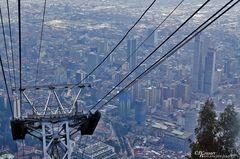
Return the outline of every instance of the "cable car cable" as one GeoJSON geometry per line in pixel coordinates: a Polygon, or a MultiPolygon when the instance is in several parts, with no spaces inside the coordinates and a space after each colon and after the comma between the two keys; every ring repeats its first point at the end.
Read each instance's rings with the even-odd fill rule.
{"type": "Polygon", "coordinates": [[[211,1],[209,0],[208,0],[202,5],[186,20],[169,36],[152,52],[142,61],[130,72],[116,85],[104,96],[89,110],[91,110],[98,106],[98,104],[99,104],[109,95],[121,84],[134,72],[148,59],[163,45],[173,36],[190,20],[205,6],[211,1]]]}
{"type": "MultiPolygon", "coordinates": [[[[228,8],[222,13],[218,16],[212,21],[199,31],[195,31],[202,27],[201,26],[206,24],[208,22],[206,21],[197,29],[193,32],[187,37],[177,45],[161,58],[157,61],[141,74],[130,83],[122,89],[115,95],[102,105],[96,110],[98,110],[100,109],[111,101],[126,90],[127,89],[133,85],[140,79],[150,72],[155,68],[158,66],[168,58],[171,56],[178,50],[186,44],[192,39],[204,30],[214,22],[227,12],[237,4],[240,2],[240,0],[239,0],[236,2],[228,8]],[[193,33],[194,35],[191,37],[190,37],[193,33]],[[185,40],[187,41],[184,41],[185,40]]],[[[227,5],[234,1],[232,0],[226,5],[225,5],[223,9],[227,7],[227,5]]],[[[221,11],[219,11],[214,14],[217,14],[221,11]]]]}
{"type": "Polygon", "coordinates": [[[155,4],[156,0],[154,0],[150,5],[143,13],[140,17],[135,23],[127,32],[123,37],[117,44],[100,63],[88,74],[87,73],[86,77],[81,80],[78,84],[82,83],[85,80],[100,67],[107,59],[119,46],[124,40],[128,35],[135,27],[145,15],[151,8],[154,4],[155,4]]]}

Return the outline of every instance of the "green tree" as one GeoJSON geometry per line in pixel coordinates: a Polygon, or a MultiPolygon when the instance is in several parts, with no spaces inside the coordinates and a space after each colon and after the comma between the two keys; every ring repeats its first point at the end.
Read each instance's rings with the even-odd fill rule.
{"type": "Polygon", "coordinates": [[[191,158],[195,159],[202,158],[199,154],[198,152],[217,152],[218,147],[217,136],[217,125],[216,114],[214,110],[214,105],[213,101],[209,100],[207,100],[199,113],[198,126],[195,130],[196,138],[196,142],[192,143],[191,146],[192,149],[191,158]]]}
{"type": "Polygon", "coordinates": [[[233,105],[228,105],[225,109],[223,113],[220,114],[220,117],[218,123],[218,142],[219,144],[218,148],[219,148],[218,152],[219,154],[226,155],[237,154],[237,152],[235,146],[235,142],[240,130],[240,126],[238,117],[233,105]]]}

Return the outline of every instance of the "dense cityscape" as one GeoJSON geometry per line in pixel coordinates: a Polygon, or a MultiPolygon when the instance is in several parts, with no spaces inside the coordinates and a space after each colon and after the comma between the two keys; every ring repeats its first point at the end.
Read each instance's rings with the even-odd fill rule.
{"type": "MultiPolygon", "coordinates": [[[[206,30],[197,36],[175,54],[134,85],[101,109],[102,117],[93,136],[84,136],[76,135],[72,141],[73,158],[121,158],[152,159],[167,158],[172,159],[186,158],[190,153],[190,145],[195,139],[195,131],[198,121],[198,113],[206,100],[210,98],[214,101],[218,113],[222,112],[228,104],[234,104],[236,111],[240,114],[240,23],[239,4],[215,23],[206,30]]],[[[40,51],[38,85],[55,84],[74,84],[83,80],[105,57],[114,47],[147,7],[152,2],[143,0],[119,1],[110,0],[92,1],[60,1],[55,0],[47,2],[46,15],[43,35],[42,50],[40,51]]],[[[77,102],[80,110],[87,112],[93,106],[160,44],[205,1],[186,0],[158,30],[153,31],[173,9],[180,2],[173,0],[169,2],[162,2],[158,1],[102,66],[83,82],[91,83],[92,87],[83,90],[77,102]],[[134,53],[138,47],[150,33],[154,32],[145,43],[134,53]]],[[[23,81],[23,86],[33,86],[35,81],[38,57],[43,1],[25,0],[22,5],[23,81]]],[[[29,136],[23,141],[13,142],[9,122],[11,115],[3,80],[1,72],[0,109],[0,153],[8,153],[19,158],[41,158],[42,152],[41,142],[29,136]]],[[[109,96],[100,104],[102,104],[130,82],[173,47],[224,4],[228,1],[214,0],[207,5],[187,24],[143,64],[109,96]]],[[[13,42],[14,46],[18,46],[17,7],[15,0],[11,0],[13,42]]],[[[45,102],[47,96],[43,92],[27,92],[32,99],[45,102]]],[[[62,93],[62,100],[71,101],[75,97],[76,91],[66,91],[62,93]]],[[[0,42],[0,51],[2,58],[6,59],[4,52],[4,45],[0,42]]],[[[3,15],[7,15],[5,3],[1,1],[3,15]]],[[[32,113],[32,109],[24,109],[24,115],[32,113]]],[[[17,47],[14,47],[15,56],[17,60],[17,47]]],[[[3,16],[6,28],[7,24],[7,17],[3,16]]],[[[37,109],[43,109],[40,101],[37,109]]],[[[240,139],[236,144],[240,147],[240,139]]],[[[15,60],[16,67],[19,61],[15,60]]],[[[3,60],[5,67],[7,62],[3,60]]],[[[6,29],[8,40],[9,35],[6,29]]],[[[16,72],[18,78],[18,70],[16,72]]]]}

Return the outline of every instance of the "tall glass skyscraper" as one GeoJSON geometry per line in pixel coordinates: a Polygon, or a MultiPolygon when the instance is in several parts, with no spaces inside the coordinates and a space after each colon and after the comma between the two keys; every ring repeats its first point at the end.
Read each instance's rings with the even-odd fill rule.
{"type": "Polygon", "coordinates": [[[210,95],[212,95],[214,92],[214,82],[215,70],[216,58],[216,54],[215,50],[211,47],[210,46],[210,40],[207,38],[203,39],[202,40],[200,35],[198,35],[195,39],[195,46],[193,64],[193,68],[192,87],[192,91],[195,93],[204,93],[210,95]]]}
{"type": "Polygon", "coordinates": [[[211,95],[214,93],[214,83],[215,71],[216,55],[215,50],[213,49],[209,49],[205,58],[205,62],[204,75],[203,92],[203,93],[211,95]]]}
{"type": "Polygon", "coordinates": [[[192,91],[195,92],[201,92],[202,88],[203,79],[202,75],[203,61],[203,56],[204,58],[203,53],[204,53],[203,49],[204,47],[203,43],[200,38],[200,35],[198,35],[195,39],[194,54],[193,65],[193,69],[192,86],[192,91]]]}
{"type": "Polygon", "coordinates": [[[131,70],[135,68],[136,66],[136,53],[134,53],[136,49],[136,39],[130,39],[129,41],[128,39],[127,46],[127,53],[128,57],[130,56],[129,62],[129,69],[131,70]],[[133,53],[133,56],[131,56],[132,55],[133,53]]]}
{"type": "Polygon", "coordinates": [[[123,93],[119,96],[119,105],[120,103],[119,110],[119,114],[122,120],[127,121],[129,117],[131,106],[131,92],[129,91],[127,91],[123,93]]]}
{"type": "Polygon", "coordinates": [[[135,103],[135,117],[136,123],[140,125],[144,123],[146,119],[147,110],[146,109],[146,105],[144,100],[138,99],[140,100],[136,100],[135,103]]]}

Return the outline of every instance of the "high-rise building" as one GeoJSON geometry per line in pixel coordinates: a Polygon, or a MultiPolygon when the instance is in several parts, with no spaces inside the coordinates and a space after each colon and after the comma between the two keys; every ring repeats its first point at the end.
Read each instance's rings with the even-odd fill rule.
{"type": "Polygon", "coordinates": [[[216,54],[215,50],[211,47],[210,46],[210,41],[207,37],[203,40],[199,34],[195,39],[195,46],[193,64],[193,68],[192,87],[192,91],[195,93],[204,93],[210,95],[212,95],[214,92],[214,82],[216,59],[216,54]]]}
{"type": "Polygon", "coordinates": [[[156,92],[157,88],[155,87],[149,87],[145,89],[146,97],[146,105],[149,107],[153,107],[151,108],[156,107],[157,103],[157,90],[156,92]]]}
{"type": "Polygon", "coordinates": [[[131,92],[129,91],[127,91],[123,93],[119,96],[119,102],[120,106],[119,107],[119,113],[122,120],[127,121],[127,120],[129,117],[131,105],[131,92]]]}
{"type": "Polygon", "coordinates": [[[0,102],[1,110],[3,110],[4,109],[5,111],[5,101],[4,96],[1,91],[0,98],[0,102]]]}
{"type": "Polygon", "coordinates": [[[204,54],[203,56],[204,50],[203,52],[204,44],[201,40],[200,35],[197,35],[195,39],[194,54],[193,65],[193,69],[192,86],[192,91],[195,92],[201,92],[202,90],[203,77],[202,76],[203,61],[204,54]]]}
{"type": "Polygon", "coordinates": [[[172,105],[174,109],[180,108],[178,107],[181,106],[182,104],[182,99],[180,98],[171,98],[172,102],[172,105]]]}
{"type": "Polygon", "coordinates": [[[163,101],[163,111],[164,111],[169,114],[171,114],[173,111],[172,98],[168,98],[168,99],[163,101]]]}
{"type": "Polygon", "coordinates": [[[215,90],[214,89],[214,83],[215,73],[216,57],[216,53],[214,49],[209,49],[205,58],[205,62],[204,77],[203,89],[203,93],[210,95],[212,95],[213,94],[215,90]]]}
{"type": "Polygon", "coordinates": [[[140,93],[140,82],[137,82],[137,84],[136,82],[132,88],[133,98],[132,102],[135,102],[138,98],[139,100],[140,95],[139,91],[140,93]]]}
{"type": "Polygon", "coordinates": [[[190,132],[188,133],[192,133],[194,134],[195,129],[197,125],[197,110],[195,109],[189,109],[191,110],[186,110],[185,115],[185,128],[184,126],[185,131],[190,132]]]}
{"type": "Polygon", "coordinates": [[[188,102],[190,99],[190,90],[189,85],[181,82],[177,83],[175,91],[175,97],[177,98],[181,98],[184,102],[188,102]]]}
{"type": "MultiPolygon", "coordinates": [[[[136,66],[137,58],[135,51],[136,51],[136,40],[134,37],[133,39],[129,39],[127,42],[127,57],[130,57],[128,62],[129,70],[133,70],[136,66]]],[[[138,85],[134,85],[132,89],[131,88],[131,92],[134,94],[130,97],[132,97],[131,100],[131,102],[134,102],[136,100],[137,96],[137,93],[136,95],[138,88],[139,90],[138,85]]]]}
{"type": "MultiPolygon", "coordinates": [[[[2,120],[7,118],[8,120],[11,114],[10,107],[10,105],[7,99],[8,99],[6,95],[4,95],[1,91],[0,96],[0,109],[1,107],[0,111],[2,114],[1,118],[2,120]]],[[[0,125],[1,127],[1,122],[0,125]]]]}
{"type": "Polygon", "coordinates": [[[181,127],[182,129],[185,125],[185,118],[182,111],[178,111],[176,115],[177,121],[177,126],[181,127]]]}
{"type": "Polygon", "coordinates": [[[240,62],[239,58],[240,56],[236,56],[236,58],[231,58],[225,59],[224,68],[224,72],[227,76],[229,78],[233,78],[234,75],[238,69],[239,66],[238,65],[239,61],[240,62]]]}
{"type": "Polygon", "coordinates": [[[108,54],[109,46],[109,45],[108,41],[102,40],[104,41],[100,41],[98,44],[98,53],[101,54],[105,55],[108,54]]]}
{"type": "Polygon", "coordinates": [[[129,41],[128,39],[127,46],[127,52],[128,58],[130,55],[129,62],[129,69],[131,70],[135,68],[136,66],[136,58],[137,60],[136,56],[136,52],[135,54],[136,48],[136,39],[130,39],[129,41]]]}
{"type": "MultiPolygon", "coordinates": [[[[110,49],[109,48],[109,42],[106,40],[101,40],[103,41],[99,41],[96,45],[97,45],[97,53],[99,56],[98,62],[99,60],[99,62],[103,60],[109,53],[110,49]]],[[[114,57],[113,59],[114,55],[112,54],[110,54],[110,55],[106,60],[104,64],[112,66],[114,61],[114,57]]]]}
{"type": "Polygon", "coordinates": [[[169,98],[170,98],[174,97],[175,91],[175,89],[171,87],[163,87],[165,86],[161,87],[161,101],[166,100],[169,98]]]}
{"type": "Polygon", "coordinates": [[[87,60],[86,69],[89,73],[91,71],[97,66],[98,62],[98,57],[96,53],[92,52],[90,52],[87,56],[87,60]]]}
{"type": "Polygon", "coordinates": [[[219,84],[222,80],[222,78],[223,70],[221,69],[217,69],[215,73],[215,81],[214,79],[215,86],[214,87],[217,92],[217,89],[219,85],[219,84]]]}
{"type": "Polygon", "coordinates": [[[153,46],[154,47],[157,42],[157,33],[155,30],[154,33],[152,34],[152,31],[153,33],[154,28],[152,28],[147,31],[147,35],[150,35],[151,33],[152,35],[148,38],[147,42],[146,40],[146,45],[149,46],[153,46]]]}
{"type": "MultiPolygon", "coordinates": [[[[134,102],[138,99],[143,99],[145,94],[144,93],[142,86],[142,83],[140,82],[138,82],[134,84],[132,88],[133,96],[133,102],[134,102]]],[[[136,73],[137,75],[145,71],[147,66],[145,65],[147,64],[144,64],[140,66],[136,71],[136,73]]]]}
{"type": "Polygon", "coordinates": [[[140,99],[138,100],[136,100],[135,103],[135,119],[137,123],[138,124],[140,125],[144,123],[146,119],[146,113],[147,113],[146,109],[146,105],[144,100],[140,99]]]}
{"type": "Polygon", "coordinates": [[[78,70],[75,75],[75,82],[78,83],[82,81],[86,76],[86,72],[82,71],[83,70],[78,70]]]}

